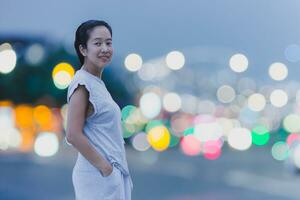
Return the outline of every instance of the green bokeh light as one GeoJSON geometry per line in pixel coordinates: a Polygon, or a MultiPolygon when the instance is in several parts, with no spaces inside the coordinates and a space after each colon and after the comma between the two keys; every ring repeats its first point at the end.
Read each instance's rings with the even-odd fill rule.
{"type": "Polygon", "coordinates": [[[135,128],[134,125],[132,125],[130,126],[122,121],[123,134],[123,138],[128,138],[132,136],[135,132],[135,128]]]}
{"type": "Polygon", "coordinates": [[[184,136],[186,136],[190,134],[193,134],[194,132],[194,127],[190,127],[190,128],[185,129],[183,133],[184,136]]]}
{"type": "Polygon", "coordinates": [[[122,112],[122,120],[125,121],[131,114],[132,113],[137,109],[135,106],[131,105],[126,105],[128,106],[123,107],[122,112]]]}
{"type": "Polygon", "coordinates": [[[289,155],[289,147],[285,142],[279,141],[281,142],[276,142],[272,147],[271,152],[274,159],[281,161],[285,160],[289,155]]]}
{"type": "Polygon", "coordinates": [[[176,136],[172,135],[174,134],[169,134],[171,135],[169,147],[173,147],[177,146],[180,140],[180,138],[176,136]]]}
{"type": "Polygon", "coordinates": [[[260,146],[263,145],[267,144],[270,138],[270,135],[268,129],[266,127],[262,126],[259,125],[259,126],[254,127],[252,130],[252,140],[253,144],[260,146]]]}

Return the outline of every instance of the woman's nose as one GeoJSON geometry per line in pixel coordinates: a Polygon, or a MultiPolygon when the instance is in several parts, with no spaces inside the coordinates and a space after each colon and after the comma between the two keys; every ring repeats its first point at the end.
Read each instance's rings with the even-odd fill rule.
{"type": "Polygon", "coordinates": [[[108,47],[106,45],[102,45],[101,48],[101,52],[107,52],[108,51],[108,47]]]}

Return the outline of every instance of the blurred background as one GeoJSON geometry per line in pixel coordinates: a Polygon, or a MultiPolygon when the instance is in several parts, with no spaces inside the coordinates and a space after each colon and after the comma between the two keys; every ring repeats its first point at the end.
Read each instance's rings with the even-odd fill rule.
{"type": "Polygon", "coordinates": [[[133,200],[231,200],[235,199],[256,200],[289,200],[300,199],[299,185],[300,181],[300,85],[299,78],[300,51],[299,0],[278,1],[268,0],[228,0],[224,1],[208,0],[123,1],[119,0],[103,1],[73,1],[1,0],[0,19],[0,179],[0,199],[6,200],[33,199],[75,199],[71,176],[76,157],[77,151],[65,141],[66,114],[67,110],[66,95],[68,86],[80,66],[73,45],[75,30],[83,22],[90,19],[106,20],[113,28],[114,60],[105,68],[103,78],[108,89],[122,110],[123,135],[126,142],[127,157],[134,184],[133,200]]]}

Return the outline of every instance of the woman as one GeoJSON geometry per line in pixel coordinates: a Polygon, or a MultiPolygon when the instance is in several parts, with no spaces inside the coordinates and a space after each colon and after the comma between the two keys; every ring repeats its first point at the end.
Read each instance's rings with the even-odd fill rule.
{"type": "Polygon", "coordinates": [[[76,163],[73,170],[72,178],[75,191],[76,200],[130,200],[133,186],[129,172],[125,153],[124,142],[122,135],[121,116],[121,111],[117,104],[115,103],[101,78],[104,68],[111,60],[113,54],[112,39],[112,29],[105,21],[90,20],[81,24],[77,29],[74,44],[76,51],[82,66],[76,73],[68,89],[68,110],[66,138],[78,151],[78,155],[76,163]]]}

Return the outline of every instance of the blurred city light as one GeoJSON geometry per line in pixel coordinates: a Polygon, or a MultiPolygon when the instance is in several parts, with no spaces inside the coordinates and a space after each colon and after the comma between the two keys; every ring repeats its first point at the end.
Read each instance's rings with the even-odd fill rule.
{"type": "Polygon", "coordinates": [[[300,134],[298,133],[293,133],[289,134],[289,135],[286,140],[286,142],[290,147],[294,142],[298,142],[300,139],[300,134]]]}
{"type": "Polygon", "coordinates": [[[141,132],[137,134],[133,137],[132,144],[133,148],[139,151],[145,151],[149,149],[150,148],[150,144],[148,142],[147,138],[147,134],[143,132],[141,132]]]}
{"type": "Polygon", "coordinates": [[[300,147],[299,142],[294,148],[292,152],[292,159],[295,166],[299,169],[300,169],[300,147]]]}
{"type": "Polygon", "coordinates": [[[71,82],[75,72],[73,67],[68,63],[63,62],[58,64],[54,67],[54,68],[52,72],[52,76],[55,86],[59,89],[64,89],[68,87],[68,86],[71,82]]]}
{"type": "Polygon", "coordinates": [[[34,149],[35,153],[39,155],[39,156],[46,157],[52,156],[56,154],[59,148],[59,141],[55,133],[47,132],[42,132],[44,133],[40,133],[37,137],[34,144],[34,149]]]}
{"type": "Polygon", "coordinates": [[[47,131],[51,130],[52,124],[52,114],[49,108],[43,105],[39,105],[33,109],[33,117],[35,121],[38,125],[40,130],[43,131],[47,131]]]}
{"type": "Polygon", "coordinates": [[[168,53],[166,57],[166,63],[169,68],[173,70],[178,70],[182,68],[184,66],[185,62],[185,58],[183,54],[184,53],[182,53],[178,51],[173,51],[169,53],[168,53]]]}
{"type": "Polygon", "coordinates": [[[40,44],[36,43],[37,44],[33,44],[27,48],[27,50],[25,54],[25,60],[31,65],[39,65],[37,64],[41,63],[45,56],[45,51],[44,47],[40,44]]]}
{"type": "Polygon", "coordinates": [[[288,102],[288,97],[287,93],[283,90],[279,89],[277,89],[273,91],[272,92],[270,96],[270,101],[273,106],[277,107],[281,107],[285,106],[288,102]]]}
{"type": "Polygon", "coordinates": [[[283,126],[285,129],[287,131],[291,133],[293,132],[300,133],[300,116],[296,114],[290,114],[286,116],[283,120],[283,126]]]}
{"type": "Polygon", "coordinates": [[[289,155],[289,145],[288,147],[287,143],[280,141],[276,142],[272,147],[271,152],[274,159],[280,161],[287,159],[289,155]]]}
{"type": "Polygon", "coordinates": [[[161,104],[161,100],[159,96],[156,93],[150,92],[148,93],[143,94],[141,98],[140,99],[140,106],[142,113],[146,118],[150,119],[154,118],[160,113],[162,105],[161,104]]]}
{"type": "Polygon", "coordinates": [[[201,143],[194,135],[190,134],[185,136],[184,136],[180,143],[180,146],[182,151],[185,155],[192,156],[196,156],[200,154],[201,150],[201,143]]]}
{"type": "Polygon", "coordinates": [[[11,72],[16,67],[17,57],[16,53],[13,49],[9,43],[3,43],[5,44],[1,44],[0,49],[0,73],[7,74],[11,72]]]}
{"type": "Polygon", "coordinates": [[[223,143],[221,140],[209,140],[211,141],[206,141],[203,146],[203,152],[204,157],[210,160],[214,160],[218,158],[221,154],[221,150],[223,143]]]}
{"type": "Polygon", "coordinates": [[[165,126],[157,126],[152,128],[151,128],[147,134],[147,139],[152,148],[156,150],[157,151],[163,151],[167,149],[170,143],[170,134],[168,130],[165,126]]]}
{"type": "Polygon", "coordinates": [[[131,53],[133,54],[129,54],[125,59],[124,63],[127,70],[132,71],[132,72],[137,71],[142,67],[143,61],[140,55],[139,55],[135,53],[131,53]]]}
{"type": "Polygon", "coordinates": [[[269,74],[271,78],[277,81],[281,81],[285,79],[288,75],[288,69],[285,64],[277,62],[278,63],[274,63],[270,65],[269,70],[269,74]]]}
{"type": "Polygon", "coordinates": [[[213,141],[215,141],[221,138],[223,134],[222,131],[222,127],[218,124],[216,119],[212,116],[206,115],[200,115],[196,117],[194,122],[195,124],[194,130],[194,134],[197,139],[202,142],[213,141]]]}
{"type": "Polygon", "coordinates": [[[180,96],[176,93],[168,93],[164,95],[163,100],[163,105],[164,109],[168,111],[169,112],[174,112],[178,111],[181,107],[181,100],[180,96]]]}
{"type": "Polygon", "coordinates": [[[217,93],[217,97],[220,102],[225,103],[229,103],[233,101],[235,97],[236,96],[235,91],[232,87],[227,85],[224,85],[219,88],[218,87],[217,93]]]}
{"type": "Polygon", "coordinates": [[[254,94],[252,94],[248,99],[248,106],[251,110],[255,111],[259,112],[257,111],[262,111],[264,108],[266,104],[266,102],[265,98],[262,94],[256,93],[254,94]]]}
{"type": "Polygon", "coordinates": [[[232,129],[228,136],[228,144],[233,148],[237,150],[246,150],[251,147],[252,142],[252,138],[251,133],[248,129],[244,128],[235,128],[233,129],[232,129]]]}
{"type": "Polygon", "coordinates": [[[255,127],[252,130],[252,140],[253,144],[260,146],[263,145],[267,144],[269,140],[270,136],[268,129],[265,127],[260,125],[255,127]]]}
{"type": "Polygon", "coordinates": [[[241,73],[242,72],[246,71],[248,67],[248,59],[245,55],[241,54],[236,54],[234,55],[230,58],[229,65],[231,69],[235,72],[241,73]]]}

